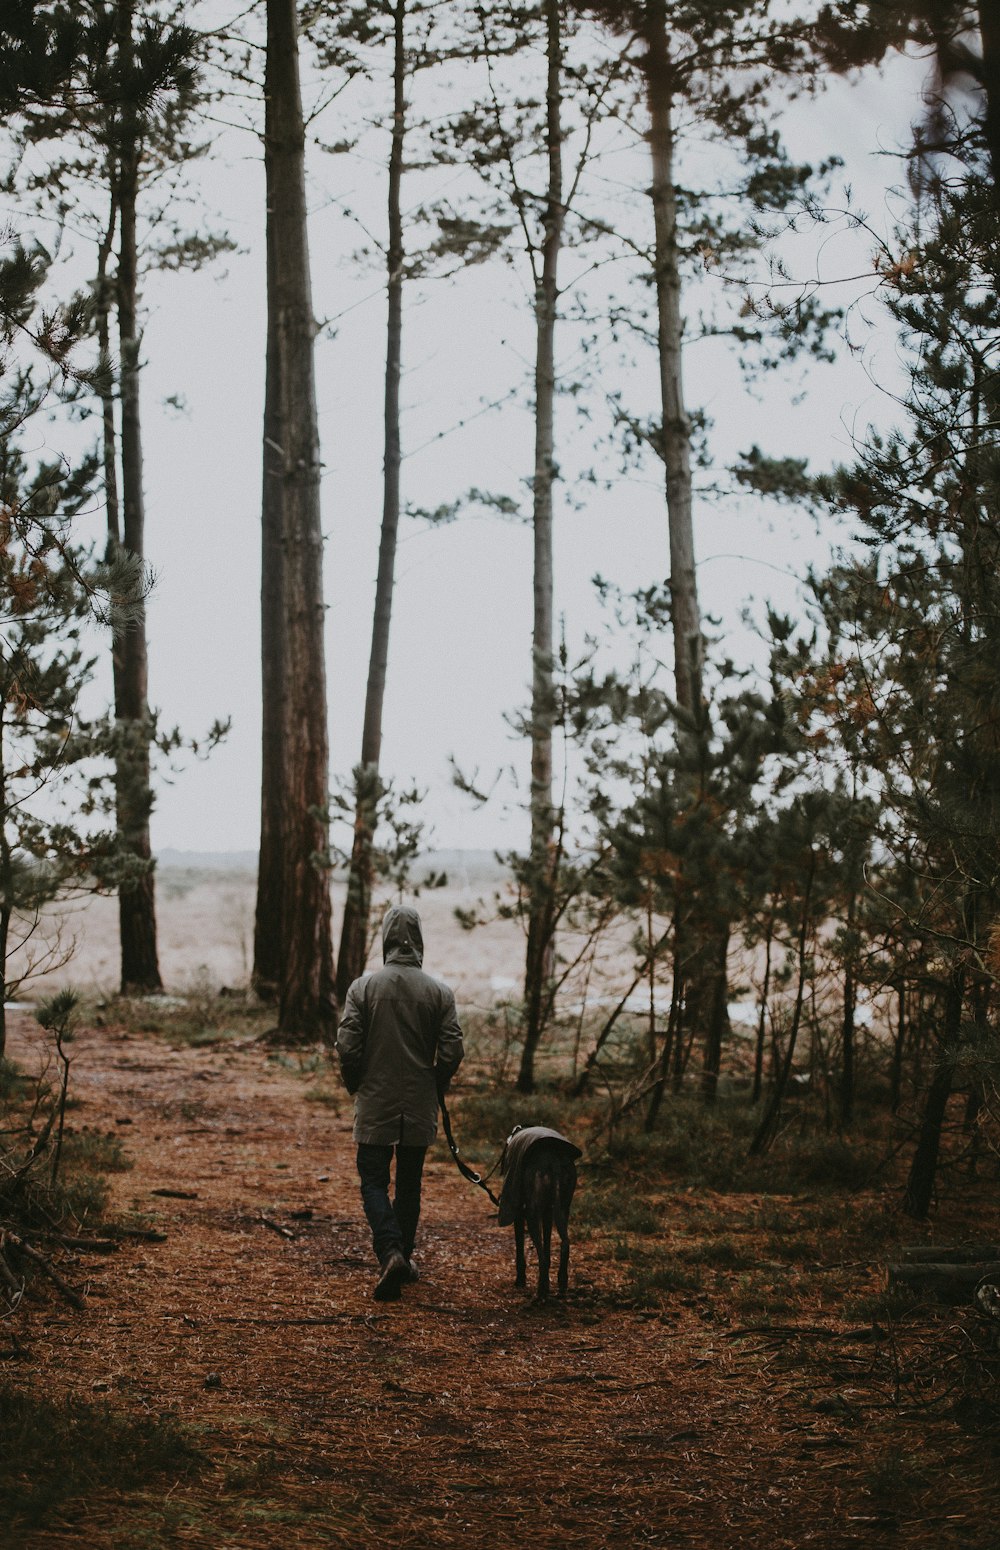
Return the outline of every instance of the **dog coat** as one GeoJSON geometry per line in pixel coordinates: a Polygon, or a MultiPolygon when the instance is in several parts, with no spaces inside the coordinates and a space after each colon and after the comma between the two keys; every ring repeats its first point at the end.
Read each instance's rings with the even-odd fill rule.
{"type": "Polygon", "coordinates": [[[521,1209],[523,1198],[523,1169],[529,1153],[536,1144],[542,1141],[557,1145],[569,1160],[574,1161],[582,1156],[582,1150],[556,1130],[541,1126],[532,1126],[516,1130],[507,1140],[501,1162],[501,1174],[504,1180],[499,1203],[498,1226],[512,1225],[521,1209]]]}

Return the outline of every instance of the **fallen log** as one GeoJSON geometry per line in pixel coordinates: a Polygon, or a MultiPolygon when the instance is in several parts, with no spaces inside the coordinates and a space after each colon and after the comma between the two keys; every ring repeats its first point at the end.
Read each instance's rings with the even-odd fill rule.
{"type": "Polygon", "coordinates": [[[84,1253],[108,1254],[118,1252],[121,1242],[114,1238],[94,1238],[47,1232],[43,1235],[47,1241],[56,1243],[61,1247],[84,1253]]]}
{"type": "Polygon", "coordinates": [[[926,1262],[892,1264],[888,1266],[888,1289],[905,1288],[917,1295],[944,1303],[954,1305],[969,1301],[980,1283],[985,1280],[1000,1280],[1000,1259],[964,1262],[926,1262]]]}
{"type": "Polygon", "coordinates": [[[918,1264],[922,1262],[940,1264],[990,1263],[1000,1261],[1000,1244],[929,1245],[900,1245],[899,1254],[902,1263],[918,1264]]]}

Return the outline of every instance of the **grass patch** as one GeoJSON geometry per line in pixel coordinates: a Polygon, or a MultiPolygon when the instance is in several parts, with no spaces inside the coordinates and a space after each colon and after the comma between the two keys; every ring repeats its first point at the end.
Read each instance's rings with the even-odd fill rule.
{"type": "Polygon", "coordinates": [[[720,1269],[743,1270],[757,1265],[759,1256],[747,1245],[739,1243],[729,1235],[718,1238],[707,1238],[678,1252],[678,1257],[688,1264],[697,1264],[720,1269]]]}
{"type": "Polygon", "coordinates": [[[921,1298],[909,1288],[904,1286],[892,1289],[849,1296],[843,1302],[844,1317],[862,1323],[892,1325],[903,1321],[922,1305],[921,1298]]]}
{"type": "Polygon", "coordinates": [[[303,1095],[305,1101],[336,1110],[342,1107],[347,1097],[346,1090],[316,1086],[307,1090],[303,1095]]]}
{"type": "Polygon", "coordinates": [[[96,1026],[111,1026],[133,1032],[161,1036],[175,1044],[196,1048],[260,1037],[274,1027],[275,1009],[260,1004],[251,994],[216,994],[209,990],[200,989],[189,994],[164,997],[114,997],[89,1010],[87,1015],[96,1026]]]}
{"type": "Polygon", "coordinates": [[[102,1491],[133,1491],[146,1485],[181,1480],[196,1469],[202,1459],[189,1434],[171,1417],[129,1416],[104,1403],[87,1402],[71,1397],[53,1401],[0,1383],[0,1431],[5,1441],[0,1453],[0,1520],[11,1527],[43,1527],[73,1500],[102,1491]]]}
{"type": "Polygon", "coordinates": [[[652,1235],[664,1230],[664,1215],[643,1198],[639,1185],[616,1183],[584,1189],[574,1204],[573,1221],[584,1229],[604,1229],[641,1235],[652,1235]]]}

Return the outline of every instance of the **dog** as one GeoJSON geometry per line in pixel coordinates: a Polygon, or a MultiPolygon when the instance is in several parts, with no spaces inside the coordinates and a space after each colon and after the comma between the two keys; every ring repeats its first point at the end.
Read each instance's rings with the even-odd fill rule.
{"type": "Polygon", "coordinates": [[[543,1126],[517,1127],[507,1139],[500,1165],[504,1183],[501,1191],[498,1224],[514,1226],[516,1258],[516,1287],[526,1287],[525,1228],[531,1239],[537,1259],[537,1300],[544,1300],[550,1293],[551,1241],[553,1224],[560,1237],[560,1250],[557,1283],[558,1296],[566,1295],[570,1252],[568,1218],[577,1180],[576,1160],[582,1155],[582,1150],[556,1131],[543,1126]]]}

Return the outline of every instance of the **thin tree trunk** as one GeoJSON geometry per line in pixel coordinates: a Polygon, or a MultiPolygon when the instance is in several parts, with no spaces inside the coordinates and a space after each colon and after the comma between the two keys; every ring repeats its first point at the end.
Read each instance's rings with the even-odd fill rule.
{"type": "Polygon", "coordinates": [[[893,1115],[898,1111],[901,1095],[902,1072],[907,1026],[907,1014],[905,984],[901,969],[897,995],[897,1031],[894,1039],[890,1075],[890,1108],[893,1115]]]}
{"type": "Polygon", "coordinates": [[[0,1059],[4,1059],[6,1048],[6,1018],[7,978],[6,972],[10,923],[12,912],[10,905],[5,900],[0,906],[0,1059]]]}
{"type": "Polygon", "coordinates": [[[324,641],[323,550],[320,504],[320,463],[313,355],[316,327],[312,309],[305,188],[305,137],[299,83],[295,0],[267,0],[267,59],[265,80],[268,199],[272,233],[273,289],[270,297],[280,446],[283,642],[282,876],[279,1029],[288,1038],[307,1040],[331,1033],[335,1019],[328,853],[329,759],[324,641]]]}
{"type": "Polygon", "coordinates": [[[765,968],[755,1046],[754,1073],[750,1104],[755,1105],[760,1101],[763,1077],[763,1064],[770,981],[774,919],[772,915],[768,917],[765,941],[765,968]]]}
{"type": "Polygon", "coordinates": [[[648,961],[649,995],[649,1003],[647,1033],[647,1047],[648,1057],[651,1063],[655,1061],[657,1049],[656,1008],[656,965],[653,936],[653,895],[651,886],[647,892],[646,905],[646,937],[648,961]]]}
{"type": "MultiPolygon", "coordinates": [[[[646,971],[644,965],[633,978],[627,989],[605,1021],[578,1077],[571,1091],[572,1097],[579,1097],[585,1089],[605,1043],[610,1036],[630,997],[635,991],[646,971]]],[[[654,951],[658,952],[665,943],[670,933],[668,928],[654,945],[654,951]]]]}
{"type": "Polygon", "coordinates": [[[558,265],[564,222],[561,143],[562,41],[558,0],[546,0],[547,55],[546,134],[548,173],[541,268],[536,275],[535,458],[533,489],[534,568],[533,573],[533,660],[531,716],[531,786],[530,891],[524,991],[525,1037],[516,1089],[527,1094],[534,1089],[534,1058],[543,1030],[545,981],[552,976],[555,870],[552,799],[552,744],[555,709],[553,674],[553,487],[556,476],[554,448],[555,363],[554,349],[558,293],[558,265]]]}
{"type": "Polygon", "coordinates": [[[727,921],[719,927],[712,945],[712,959],[709,969],[708,985],[710,993],[708,1004],[708,1023],[702,1074],[702,1099],[709,1106],[716,1100],[724,1038],[729,1028],[728,1007],[728,978],[727,974],[730,928],[727,921]]]}
{"type": "Polygon", "coordinates": [[[985,95],[985,134],[991,165],[994,203],[1000,208],[1000,17],[995,0],[979,0],[978,10],[983,57],[983,84],[985,95]]]}
{"type": "Polygon", "coordinates": [[[701,697],[702,640],[695,568],[692,509],[691,428],[684,401],[682,375],[683,328],[677,228],[677,206],[674,180],[673,71],[669,53],[666,0],[651,0],[645,9],[647,51],[644,66],[650,122],[649,138],[652,169],[651,192],[654,219],[655,270],[662,419],[662,452],[665,468],[670,557],[670,584],[676,701],[682,710],[696,715],[701,697]]]}
{"type": "MultiPolygon", "coordinates": [[[[150,727],[148,703],[148,668],[144,602],[137,602],[134,620],[122,633],[117,646],[116,717],[124,745],[118,754],[116,784],[118,830],[127,848],[141,865],[137,876],[119,888],[122,992],[155,992],[162,988],[157,953],[154,883],[148,820],[153,800],[150,781],[150,727]]],[[[144,506],[139,384],[141,342],[137,321],[138,288],[136,222],[140,150],[135,114],[126,104],[122,116],[119,168],[120,238],[117,284],[121,394],[122,537],[123,548],[141,560],[144,555],[144,506]]],[[[133,49],[133,0],[119,0],[118,21],[119,62],[125,75],[131,62],[133,49]]]]}
{"type": "Polygon", "coordinates": [[[110,367],[111,354],[109,316],[112,303],[111,288],[108,281],[107,270],[118,222],[117,172],[114,157],[109,152],[107,172],[110,195],[110,203],[107,229],[99,247],[96,283],[97,299],[97,325],[99,352],[105,366],[99,389],[102,411],[102,450],[107,532],[107,558],[112,560],[121,542],[121,526],[117,471],[117,441],[114,406],[114,390],[110,367]]]}
{"type": "Polygon", "coordinates": [[[811,899],[816,867],[816,851],[811,849],[807,880],[802,906],[798,945],[798,981],[789,1038],[785,1056],[759,1126],[749,1149],[749,1156],[759,1156],[773,1141],[780,1117],[781,1104],[791,1071],[804,1002],[806,971],[806,949],[811,899]]]}
{"type": "Polygon", "coordinates": [[[13,893],[11,848],[6,823],[7,805],[7,777],[4,742],[5,726],[4,714],[5,706],[0,705],[0,1060],[5,1056],[6,1042],[7,958],[13,893]]]}
{"type": "Polygon", "coordinates": [[[945,1018],[943,1034],[939,1044],[936,1067],[927,1096],[918,1139],[904,1194],[903,1210],[916,1220],[925,1220],[930,1206],[939,1155],[941,1131],[953,1082],[955,1053],[960,1031],[965,979],[963,967],[956,965],[949,981],[945,1001],[945,1018]]]}
{"type": "Polygon", "coordinates": [[[681,981],[676,975],[672,987],[671,1002],[656,1082],[652,1091],[644,1126],[645,1133],[650,1134],[654,1130],[665,1089],[674,1041],[680,1041],[682,1034],[680,1023],[681,995],[681,981]]]}
{"type": "Polygon", "coordinates": [[[839,1099],[839,1119],[841,1127],[848,1127],[853,1121],[855,1092],[855,1027],[856,993],[855,928],[857,897],[852,889],[848,904],[847,924],[848,950],[845,964],[843,1013],[842,1020],[842,1057],[839,1099]]]}
{"type": "Polygon", "coordinates": [[[401,195],[406,114],[405,0],[397,0],[394,11],[394,106],[389,168],[387,277],[388,313],[384,411],[384,478],[382,523],[360,765],[356,773],[356,811],[353,844],[337,966],[336,995],[341,1006],[351,982],[365,970],[372,888],[372,848],[379,791],[379,771],[400,503],[400,399],[404,249],[401,195]]]}

